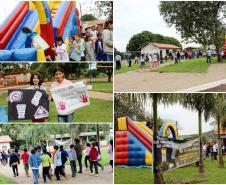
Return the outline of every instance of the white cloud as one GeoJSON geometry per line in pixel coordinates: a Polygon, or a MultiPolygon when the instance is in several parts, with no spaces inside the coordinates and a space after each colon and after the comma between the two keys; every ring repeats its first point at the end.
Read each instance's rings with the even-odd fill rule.
{"type": "Polygon", "coordinates": [[[158,33],[167,36],[171,36],[176,38],[180,40],[180,36],[174,28],[169,28],[160,15],[159,8],[159,1],[153,0],[141,0],[137,1],[125,0],[119,0],[114,2],[114,44],[117,49],[121,51],[125,51],[127,43],[132,36],[137,33],[141,32],[145,30],[150,31],[154,33],[158,33]]]}
{"type": "MultiPolygon", "coordinates": [[[[177,120],[179,129],[179,135],[183,135],[198,134],[198,114],[196,111],[183,108],[180,104],[176,104],[168,106],[166,106],[163,104],[159,104],[158,107],[158,117],[165,120],[174,122],[174,124],[177,120]]],[[[209,123],[213,121],[213,118],[212,118],[206,122],[205,121],[203,116],[202,122],[203,132],[207,132],[211,130],[213,130],[213,126],[209,125],[211,124],[209,123]]],[[[151,113],[152,111],[151,106],[148,106],[147,108],[147,112],[151,113]]]]}

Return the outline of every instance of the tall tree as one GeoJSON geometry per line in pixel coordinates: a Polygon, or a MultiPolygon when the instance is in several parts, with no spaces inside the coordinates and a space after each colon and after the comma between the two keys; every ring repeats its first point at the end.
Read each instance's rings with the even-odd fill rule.
{"type": "Polygon", "coordinates": [[[127,45],[126,50],[129,51],[140,51],[140,48],[147,43],[152,42],[163,43],[168,44],[172,44],[181,47],[181,45],[179,41],[176,38],[164,36],[160,34],[155,34],[151,32],[147,31],[143,31],[140,33],[138,33],[134,35],[130,38],[129,43],[127,45]]]}
{"type": "Polygon", "coordinates": [[[98,12],[98,16],[106,16],[111,19],[113,19],[113,1],[96,1],[95,4],[98,10],[99,10],[98,12]]]}
{"type": "Polygon", "coordinates": [[[181,37],[187,41],[199,43],[205,46],[211,45],[211,44],[215,45],[218,56],[218,62],[222,61],[221,60],[220,50],[222,49],[224,41],[224,37],[226,29],[225,25],[226,9],[225,10],[226,1],[162,1],[159,6],[160,10],[160,14],[162,15],[165,22],[170,26],[175,26],[176,30],[181,34],[181,37]]]}
{"type": "Polygon", "coordinates": [[[224,162],[223,158],[222,149],[221,144],[222,146],[220,135],[221,137],[220,132],[221,128],[225,128],[226,124],[226,99],[225,101],[226,96],[225,94],[221,94],[221,93],[219,94],[215,94],[215,102],[213,108],[211,112],[211,114],[215,119],[215,120],[214,124],[217,125],[217,129],[218,147],[218,153],[219,163],[219,167],[222,168],[224,167],[224,162]]]}
{"type": "Polygon", "coordinates": [[[94,15],[90,14],[86,14],[82,16],[81,20],[84,21],[90,21],[97,20],[97,19],[94,15]]]}
{"type": "Polygon", "coordinates": [[[207,118],[212,110],[215,101],[214,96],[213,94],[190,93],[186,93],[184,94],[180,94],[180,98],[179,100],[182,105],[186,108],[190,108],[197,111],[198,113],[198,119],[199,137],[199,142],[200,146],[199,153],[199,175],[201,176],[205,176],[205,171],[203,159],[203,152],[202,143],[203,145],[202,136],[202,117],[203,113],[206,119],[207,118]]]}

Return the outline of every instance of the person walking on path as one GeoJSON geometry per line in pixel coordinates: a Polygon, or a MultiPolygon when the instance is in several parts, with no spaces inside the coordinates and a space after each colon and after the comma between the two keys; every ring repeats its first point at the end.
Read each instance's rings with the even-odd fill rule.
{"type": "Polygon", "coordinates": [[[49,180],[53,180],[51,178],[50,172],[49,174],[51,166],[51,159],[48,153],[47,152],[46,148],[44,148],[43,151],[43,153],[41,157],[42,165],[43,169],[42,167],[43,182],[46,183],[47,181],[46,177],[48,177],[49,180]]]}
{"type": "Polygon", "coordinates": [[[29,164],[32,170],[34,182],[34,184],[38,184],[39,168],[39,167],[41,163],[41,159],[39,154],[37,154],[35,149],[32,149],[31,152],[31,156],[29,158],[29,164]]]}
{"type": "Polygon", "coordinates": [[[97,164],[98,156],[98,149],[97,151],[95,142],[93,143],[92,144],[92,145],[89,156],[90,158],[90,175],[96,175],[98,178],[98,168],[97,164]],[[93,166],[94,166],[95,172],[94,174],[93,170],[93,166]]]}
{"type": "Polygon", "coordinates": [[[68,154],[64,149],[62,144],[60,147],[61,156],[62,160],[62,169],[65,174],[65,165],[67,161],[68,155],[68,154]]]}
{"type": "Polygon", "coordinates": [[[29,155],[27,151],[27,147],[26,149],[25,147],[24,152],[21,156],[21,159],[23,163],[25,172],[27,177],[29,177],[29,166],[28,162],[29,158],[29,155]]]}
{"type": "Polygon", "coordinates": [[[206,53],[207,58],[206,62],[207,64],[211,64],[211,61],[212,51],[209,47],[206,53]]]}
{"type": "Polygon", "coordinates": [[[78,173],[82,173],[82,147],[78,138],[76,138],[75,141],[75,149],[78,161],[79,166],[79,170],[78,173]]]}
{"type": "Polygon", "coordinates": [[[90,166],[90,161],[89,154],[91,149],[90,144],[91,143],[87,143],[86,145],[85,152],[85,162],[84,160],[85,164],[87,170],[88,168],[88,161],[90,166]]]}
{"type": "Polygon", "coordinates": [[[98,162],[102,160],[100,147],[98,143],[99,142],[95,142],[95,146],[98,152],[97,164],[100,168],[101,166],[102,172],[104,169],[104,167],[98,162]]]}
{"type": "Polygon", "coordinates": [[[115,58],[116,66],[116,70],[120,70],[121,68],[121,56],[120,55],[116,55],[115,58]]]}
{"type": "Polygon", "coordinates": [[[20,159],[16,153],[15,154],[15,150],[13,150],[11,155],[10,156],[9,162],[10,166],[10,168],[11,166],[13,171],[14,177],[19,176],[18,169],[18,164],[20,164],[20,159]]]}
{"type": "Polygon", "coordinates": [[[76,167],[76,163],[77,157],[76,152],[74,148],[75,147],[72,143],[72,145],[70,145],[70,150],[68,152],[68,157],[70,161],[70,164],[72,173],[72,177],[76,177],[77,170],[76,167]]]}
{"type": "Polygon", "coordinates": [[[61,153],[58,149],[60,148],[58,146],[54,146],[55,153],[54,155],[54,159],[55,175],[58,182],[60,179],[60,175],[64,176],[66,179],[66,176],[64,172],[63,173],[62,164],[62,160],[61,153]]]}

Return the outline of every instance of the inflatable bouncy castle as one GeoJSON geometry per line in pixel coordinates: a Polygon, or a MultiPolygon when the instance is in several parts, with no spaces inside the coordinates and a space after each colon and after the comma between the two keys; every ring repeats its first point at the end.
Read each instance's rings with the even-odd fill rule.
{"type": "MultiPolygon", "coordinates": [[[[152,159],[153,137],[153,133],[152,129],[148,128],[144,123],[136,121],[131,120],[129,117],[123,117],[118,119],[118,129],[115,133],[115,165],[119,165],[123,166],[132,167],[136,166],[143,167],[151,167],[153,158],[152,159]]],[[[176,128],[174,124],[170,122],[166,122],[168,123],[163,124],[160,129],[160,136],[165,137],[169,137],[170,134],[173,139],[178,139],[178,136],[176,128]]]]}
{"type": "Polygon", "coordinates": [[[57,36],[62,36],[67,46],[70,35],[71,36],[80,31],[80,27],[79,12],[76,5],[75,1],[31,1],[21,1],[19,2],[15,2],[15,8],[9,11],[4,21],[0,22],[0,61],[46,61],[46,56],[48,55],[54,58],[54,53],[51,48],[54,47],[55,40],[57,36]],[[24,46],[20,46],[20,43],[24,36],[22,32],[22,27],[27,27],[31,30],[38,33],[46,42],[50,46],[45,53],[43,49],[37,49],[33,47],[27,47],[25,42],[24,46]]]}

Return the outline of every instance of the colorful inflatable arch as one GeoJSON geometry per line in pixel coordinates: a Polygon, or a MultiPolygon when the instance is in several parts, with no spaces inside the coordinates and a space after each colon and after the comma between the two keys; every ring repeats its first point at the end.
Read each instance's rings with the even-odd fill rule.
{"type": "MultiPolygon", "coordinates": [[[[128,117],[121,117],[123,118],[118,118],[118,129],[115,133],[115,165],[132,166],[152,166],[152,153],[153,135],[153,131],[149,128],[143,123],[141,122],[133,121],[128,117]]],[[[160,133],[161,137],[166,137],[168,133],[168,129],[170,129],[172,136],[174,139],[178,139],[178,134],[176,128],[174,124],[170,122],[167,122],[161,126],[160,133]]]]}
{"type": "Polygon", "coordinates": [[[54,54],[51,48],[54,46],[54,43],[57,36],[62,36],[65,41],[69,40],[69,37],[80,31],[80,26],[79,13],[76,7],[76,2],[66,1],[20,1],[22,2],[17,2],[16,6],[0,26],[0,61],[45,61],[45,54],[47,55],[53,56],[54,54]],[[20,42],[23,39],[24,35],[22,32],[22,27],[27,27],[36,32],[40,34],[43,39],[47,42],[50,47],[44,55],[44,50],[33,48],[27,48],[26,45],[19,48],[20,42]]]}

